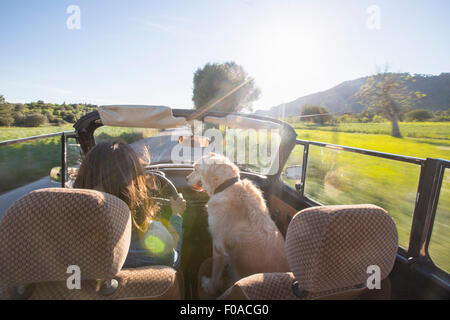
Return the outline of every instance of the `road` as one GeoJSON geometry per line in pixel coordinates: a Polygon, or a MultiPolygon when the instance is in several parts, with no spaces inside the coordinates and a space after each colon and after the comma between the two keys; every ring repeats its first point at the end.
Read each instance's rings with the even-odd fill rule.
{"type": "Polygon", "coordinates": [[[150,151],[151,162],[155,163],[163,161],[169,161],[171,157],[172,148],[178,144],[178,137],[181,135],[189,135],[191,131],[186,129],[187,130],[179,129],[168,129],[155,136],[147,138],[131,144],[131,145],[141,158],[145,159],[145,147],[150,151]]]}
{"type": "Polygon", "coordinates": [[[0,219],[6,211],[13,203],[15,201],[31,191],[43,188],[56,187],[60,187],[61,185],[60,183],[51,181],[49,177],[45,177],[36,181],[3,194],[0,197],[0,219]]]}
{"type": "MultiPolygon", "coordinates": [[[[150,160],[154,163],[171,159],[171,152],[173,147],[178,144],[177,137],[181,135],[190,134],[190,130],[186,129],[168,129],[155,136],[147,138],[131,144],[131,145],[141,158],[144,153],[145,147],[149,150],[151,159],[150,160]],[[175,135],[175,139],[171,137],[175,135]]],[[[18,199],[32,191],[43,188],[56,187],[60,187],[60,183],[51,181],[49,177],[45,177],[31,183],[0,195],[0,219],[11,205],[18,199]]]]}

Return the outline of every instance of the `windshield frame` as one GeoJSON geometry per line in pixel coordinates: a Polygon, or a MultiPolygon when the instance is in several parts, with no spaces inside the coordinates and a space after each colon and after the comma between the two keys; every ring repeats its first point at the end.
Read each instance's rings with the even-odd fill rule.
{"type": "MultiPolygon", "coordinates": [[[[222,118],[228,115],[235,115],[248,118],[253,119],[271,122],[280,125],[282,130],[281,141],[278,150],[279,161],[277,170],[272,174],[267,174],[268,177],[275,177],[280,175],[289,156],[296,143],[297,134],[291,125],[281,120],[256,114],[234,113],[215,111],[207,111],[197,118],[196,120],[203,122],[205,117],[209,116],[222,118]]],[[[96,145],[95,141],[94,134],[97,129],[103,126],[103,125],[99,112],[96,110],[80,118],[74,125],[76,132],[76,138],[84,154],[85,154],[96,145]]],[[[173,116],[188,118],[194,114],[197,110],[191,109],[172,109],[173,116]]],[[[176,165],[176,164],[168,162],[167,165],[176,165]]]]}

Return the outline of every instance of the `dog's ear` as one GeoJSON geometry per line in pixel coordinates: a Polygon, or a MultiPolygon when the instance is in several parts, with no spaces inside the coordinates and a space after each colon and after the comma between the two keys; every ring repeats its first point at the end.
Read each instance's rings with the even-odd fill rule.
{"type": "Polygon", "coordinates": [[[217,154],[213,152],[210,152],[209,156],[211,157],[215,157],[217,154]]]}

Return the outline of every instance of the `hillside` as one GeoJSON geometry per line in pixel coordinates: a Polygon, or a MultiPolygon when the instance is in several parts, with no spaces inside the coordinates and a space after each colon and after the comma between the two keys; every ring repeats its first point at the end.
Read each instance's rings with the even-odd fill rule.
{"type": "Polygon", "coordinates": [[[70,123],[74,123],[83,115],[96,109],[97,105],[85,104],[58,104],[46,103],[40,100],[36,102],[24,103],[9,103],[0,94],[0,126],[38,127],[38,126],[47,124],[54,125],[62,125],[70,123]]]}
{"type": "MultiPolygon", "coordinates": [[[[302,105],[309,104],[322,105],[327,107],[333,114],[354,113],[359,113],[366,108],[359,104],[355,95],[366,81],[367,77],[363,77],[358,79],[344,82],[328,90],[308,95],[297,99],[291,102],[284,104],[284,112],[283,105],[274,106],[269,110],[259,110],[255,112],[258,114],[267,115],[275,117],[294,116],[299,116],[302,105]]],[[[415,82],[410,82],[409,89],[412,91],[419,91],[427,94],[417,107],[430,110],[431,111],[446,110],[450,108],[450,73],[442,73],[439,75],[414,75],[415,82]]]]}

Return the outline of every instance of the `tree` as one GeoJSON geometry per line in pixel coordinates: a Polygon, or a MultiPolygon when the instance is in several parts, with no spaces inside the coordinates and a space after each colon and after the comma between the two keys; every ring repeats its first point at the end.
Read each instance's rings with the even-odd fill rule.
{"type": "Polygon", "coordinates": [[[6,100],[3,95],[0,95],[0,104],[2,104],[6,103],[6,100]]]}
{"type": "Polygon", "coordinates": [[[71,123],[75,123],[76,121],[77,120],[75,115],[71,113],[66,113],[63,118],[63,120],[68,122],[71,123]]]}
{"type": "Polygon", "coordinates": [[[411,121],[416,121],[421,122],[426,121],[433,118],[434,116],[430,111],[422,109],[418,109],[410,111],[409,112],[405,114],[405,116],[406,120],[411,121]]]}
{"type": "Polygon", "coordinates": [[[259,98],[260,93],[260,89],[255,86],[254,81],[245,71],[242,66],[238,65],[234,62],[227,62],[222,64],[214,63],[208,63],[202,68],[197,69],[194,75],[193,84],[193,95],[192,99],[194,103],[195,108],[199,109],[208,105],[214,102],[228,94],[243,84],[244,85],[215,105],[214,110],[229,112],[238,111],[245,109],[252,110],[251,103],[259,98]]]}
{"type": "Polygon", "coordinates": [[[447,111],[439,111],[435,113],[435,119],[433,120],[440,122],[446,122],[450,121],[450,109],[445,110],[447,111]]]}
{"type": "Polygon", "coordinates": [[[25,117],[25,116],[22,112],[18,111],[16,111],[13,113],[14,121],[14,126],[20,126],[24,125],[25,117]]]}
{"type": "Polygon", "coordinates": [[[351,113],[346,113],[338,117],[338,122],[343,123],[350,123],[358,121],[355,119],[351,113]]]}
{"type": "Polygon", "coordinates": [[[363,123],[373,122],[372,121],[372,120],[375,115],[374,113],[368,110],[366,110],[362,112],[361,113],[356,115],[358,122],[363,123]]]}
{"type": "Polygon", "coordinates": [[[25,117],[24,121],[24,125],[28,127],[37,127],[45,123],[46,117],[41,114],[37,113],[33,113],[35,114],[31,114],[25,117]]]}
{"type": "Polygon", "coordinates": [[[385,122],[386,119],[383,117],[379,115],[375,115],[372,120],[373,123],[381,123],[385,122]]]}
{"type": "Polygon", "coordinates": [[[12,105],[8,103],[1,103],[0,106],[0,126],[10,126],[14,124],[13,109],[12,105]]]}
{"type": "Polygon", "coordinates": [[[46,112],[45,115],[47,119],[48,122],[53,123],[55,120],[55,118],[51,112],[46,112]]]}
{"type": "Polygon", "coordinates": [[[311,121],[315,123],[323,124],[332,120],[333,118],[329,111],[326,107],[317,105],[303,105],[302,108],[301,112],[302,120],[307,122],[311,121]]]}
{"type": "Polygon", "coordinates": [[[19,103],[14,105],[14,110],[17,112],[21,112],[21,113],[25,112],[25,106],[23,104],[19,103]]]}
{"type": "Polygon", "coordinates": [[[392,125],[391,135],[394,137],[402,137],[398,123],[402,115],[416,104],[425,94],[408,90],[407,83],[413,78],[408,74],[402,74],[390,73],[386,71],[383,73],[377,73],[376,75],[369,77],[356,95],[359,99],[361,104],[366,106],[369,110],[382,115],[388,119],[392,125]]]}

